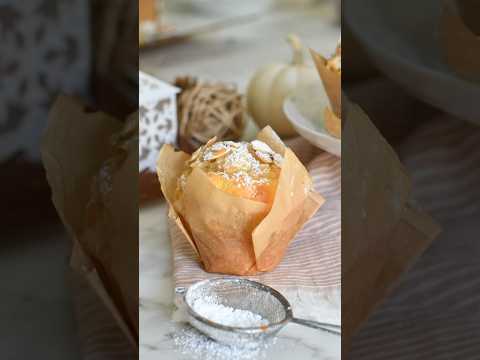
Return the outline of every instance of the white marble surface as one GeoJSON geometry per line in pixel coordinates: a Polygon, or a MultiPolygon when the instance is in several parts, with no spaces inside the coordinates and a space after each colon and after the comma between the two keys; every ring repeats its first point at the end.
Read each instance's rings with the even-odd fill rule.
{"type": "MultiPolygon", "coordinates": [[[[175,332],[184,325],[173,321],[172,316],[175,307],[173,303],[173,287],[171,249],[166,222],[166,205],[163,201],[141,209],[139,217],[140,230],[139,267],[140,277],[139,285],[140,307],[140,347],[139,352],[141,360],[176,359],[194,359],[196,358],[182,353],[182,348],[176,346],[173,340],[175,332]]],[[[267,350],[265,359],[288,360],[294,359],[336,360],[341,358],[340,350],[341,344],[340,337],[293,324],[289,324],[281,331],[276,343],[267,350]]]]}

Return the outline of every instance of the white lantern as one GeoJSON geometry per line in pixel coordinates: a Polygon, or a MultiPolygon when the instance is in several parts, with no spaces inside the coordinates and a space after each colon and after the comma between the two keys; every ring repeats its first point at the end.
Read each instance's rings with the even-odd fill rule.
{"type": "Polygon", "coordinates": [[[156,162],[159,151],[163,144],[176,144],[177,132],[178,127],[176,105],[176,94],[181,90],[171,85],[139,71],[139,172],[148,171],[155,172],[156,162]]]}

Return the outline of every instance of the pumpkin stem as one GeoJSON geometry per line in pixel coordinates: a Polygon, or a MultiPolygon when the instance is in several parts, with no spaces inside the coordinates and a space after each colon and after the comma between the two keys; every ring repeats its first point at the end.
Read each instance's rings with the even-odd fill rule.
{"type": "Polygon", "coordinates": [[[294,53],[293,52],[292,64],[295,65],[300,65],[305,63],[304,58],[303,46],[301,42],[299,37],[293,34],[288,34],[287,39],[288,43],[292,46],[294,53]]]}

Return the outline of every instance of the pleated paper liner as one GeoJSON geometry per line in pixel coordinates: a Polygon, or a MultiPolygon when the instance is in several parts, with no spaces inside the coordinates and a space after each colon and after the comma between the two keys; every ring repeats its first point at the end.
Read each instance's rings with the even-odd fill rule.
{"type": "MultiPolygon", "coordinates": [[[[332,109],[326,107],[324,110],[324,125],[327,132],[337,138],[341,138],[341,126],[342,128],[341,119],[341,72],[332,70],[327,67],[327,60],[319,54],[314,51],[315,50],[310,49],[311,54],[330,102],[332,109]]],[[[337,55],[339,52],[339,48],[337,48],[337,55]]]]}
{"type": "Polygon", "coordinates": [[[342,349],[347,351],[353,334],[372,312],[376,305],[383,300],[400,276],[419,255],[425,250],[440,231],[439,226],[426,214],[412,205],[410,196],[411,182],[409,177],[394,151],[381,135],[361,108],[351,103],[344,97],[344,119],[342,157],[342,198],[347,206],[342,207],[342,349]]]}
{"type": "Polygon", "coordinates": [[[448,64],[455,72],[468,80],[473,80],[480,81],[480,23],[478,17],[480,10],[480,2],[476,0],[446,0],[443,6],[440,23],[440,43],[443,53],[448,64]]]}
{"type": "Polygon", "coordinates": [[[338,118],[341,118],[341,72],[330,69],[327,65],[327,59],[310,48],[311,54],[315,64],[324,86],[326,92],[331,104],[333,111],[338,118]]]}
{"type": "Polygon", "coordinates": [[[338,118],[333,112],[330,108],[326,107],[324,110],[324,125],[326,130],[332,135],[337,138],[341,138],[341,119],[338,118]]]}
{"type": "Polygon", "coordinates": [[[306,169],[291,150],[285,146],[270,127],[266,127],[256,137],[267,144],[284,158],[273,203],[271,208],[266,204],[234,196],[217,189],[202,170],[195,168],[190,175],[185,188],[182,199],[175,199],[175,192],[177,181],[184,168],[184,162],[191,156],[180,151],[176,151],[169,145],[164,145],[160,151],[157,167],[162,190],[170,206],[169,214],[198,254],[206,271],[227,274],[244,275],[273,270],[282,259],[290,241],[303,225],[323,203],[324,199],[313,190],[311,179],[306,169]]]}
{"type": "Polygon", "coordinates": [[[60,96],[52,108],[42,145],[42,158],[52,192],[52,199],[56,208],[74,243],[71,265],[74,275],[73,280],[80,278],[102,302],[104,306],[110,313],[132,349],[138,349],[138,257],[134,254],[138,254],[138,186],[132,186],[132,180],[138,179],[138,114],[134,114],[124,124],[120,121],[102,113],[93,113],[84,106],[72,98],[60,96]]]}

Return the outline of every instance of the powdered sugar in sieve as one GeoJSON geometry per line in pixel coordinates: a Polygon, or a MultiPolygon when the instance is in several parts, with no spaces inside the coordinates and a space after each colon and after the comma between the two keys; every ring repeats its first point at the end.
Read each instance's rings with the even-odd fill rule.
{"type": "Polygon", "coordinates": [[[245,279],[228,277],[200,281],[183,291],[189,321],[191,325],[209,337],[223,343],[233,345],[251,344],[264,341],[277,334],[279,330],[288,323],[292,322],[338,335],[341,335],[340,326],[295,318],[292,312],[291,307],[286,298],[274,289],[263,284],[245,279]]]}
{"type": "Polygon", "coordinates": [[[193,303],[193,309],[201,316],[214,322],[222,325],[242,328],[257,327],[268,326],[268,321],[260,315],[248,310],[244,310],[223,305],[218,303],[218,300],[211,296],[196,299],[193,303]]]}

